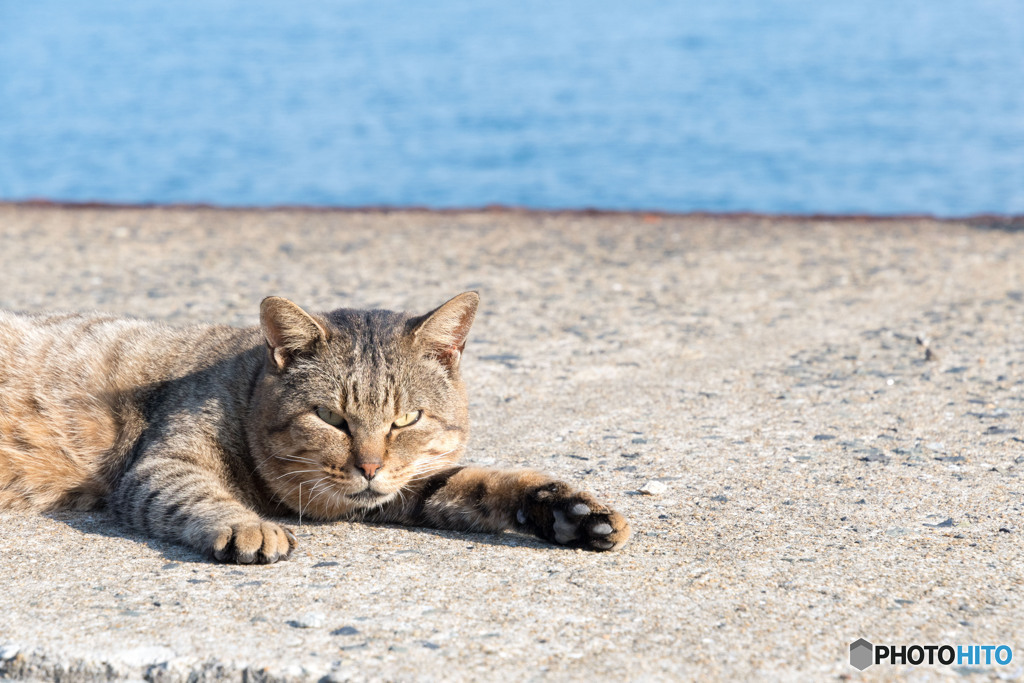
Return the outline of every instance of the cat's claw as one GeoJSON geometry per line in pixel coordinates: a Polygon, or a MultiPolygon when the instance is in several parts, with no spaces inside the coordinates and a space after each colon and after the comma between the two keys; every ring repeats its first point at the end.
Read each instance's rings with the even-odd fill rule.
{"type": "Polygon", "coordinates": [[[219,529],[213,544],[213,554],[216,560],[227,563],[250,564],[268,564],[288,559],[297,544],[297,540],[291,530],[272,522],[259,520],[250,522],[239,523],[219,529]]]}
{"type": "Polygon", "coordinates": [[[528,494],[526,504],[517,513],[517,521],[541,537],[562,545],[601,551],[619,549],[628,540],[631,530],[627,521],[618,513],[599,502],[588,493],[573,491],[568,485],[561,482],[556,482],[536,488],[528,494]]]}

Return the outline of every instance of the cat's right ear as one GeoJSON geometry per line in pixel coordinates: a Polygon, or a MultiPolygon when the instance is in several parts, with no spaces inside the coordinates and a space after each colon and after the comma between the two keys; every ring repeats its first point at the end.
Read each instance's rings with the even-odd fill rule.
{"type": "Polygon", "coordinates": [[[278,371],[283,370],[294,357],[302,353],[311,351],[319,344],[327,341],[329,335],[323,325],[297,305],[285,298],[272,296],[264,299],[261,304],[260,315],[262,332],[268,347],[270,361],[278,371]]]}

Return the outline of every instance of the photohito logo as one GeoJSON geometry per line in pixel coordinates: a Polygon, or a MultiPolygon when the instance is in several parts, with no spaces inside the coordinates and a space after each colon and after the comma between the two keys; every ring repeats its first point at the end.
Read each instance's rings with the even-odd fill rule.
{"type": "Polygon", "coordinates": [[[954,664],[960,666],[1007,665],[1012,661],[1013,655],[1012,648],[1006,645],[874,645],[865,639],[861,638],[850,644],[850,665],[861,671],[874,664],[907,665],[939,665],[948,666],[954,664]]]}

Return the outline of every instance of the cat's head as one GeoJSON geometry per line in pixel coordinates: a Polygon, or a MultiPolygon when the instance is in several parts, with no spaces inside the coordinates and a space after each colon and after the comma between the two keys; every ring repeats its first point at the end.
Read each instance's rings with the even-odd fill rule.
{"type": "Polygon", "coordinates": [[[294,510],[317,519],[336,519],[356,510],[381,506],[395,498],[404,499],[406,490],[434,472],[451,465],[461,453],[468,436],[467,396],[460,375],[460,359],[480,299],[476,293],[467,291],[422,317],[380,310],[367,311],[342,309],[323,315],[309,314],[285,298],[269,297],[261,305],[261,327],[266,346],[266,368],[255,391],[247,432],[257,470],[278,500],[294,510]]]}

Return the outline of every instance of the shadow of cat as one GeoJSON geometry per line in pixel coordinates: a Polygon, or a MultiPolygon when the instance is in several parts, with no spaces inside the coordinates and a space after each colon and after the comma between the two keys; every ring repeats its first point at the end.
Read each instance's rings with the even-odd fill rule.
{"type": "Polygon", "coordinates": [[[510,531],[496,532],[471,532],[394,524],[389,524],[373,522],[359,522],[366,526],[378,528],[402,530],[415,533],[424,534],[455,541],[470,542],[476,544],[510,548],[525,547],[539,549],[556,549],[553,545],[535,537],[510,531]]]}
{"type": "Polygon", "coordinates": [[[81,533],[111,538],[125,539],[147,546],[161,555],[166,561],[188,563],[216,563],[212,559],[204,554],[179,544],[146,536],[124,526],[115,519],[112,513],[103,507],[87,511],[57,511],[42,513],[45,517],[60,522],[81,533]]]}
{"type": "MultiPolygon", "coordinates": [[[[125,539],[148,547],[169,562],[221,565],[216,560],[202,553],[171,541],[163,541],[132,530],[120,524],[108,510],[101,508],[88,511],[59,511],[44,513],[45,517],[60,522],[81,533],[109,538],[125,539]]],[[[399,530],[416,534],[422,534],[469,544],[511,548],[524,547],[538,549],[553,549],[551,545],[539,539],[513,532],[467,532],[373,522],[333,522],[305,521],[301,526],[297,524],[297,517],[271,517],[272,520],[290,527],[300,539],[311,535],[318,529],[342,523],[389,530],[399,530]]],[[[400,552],[416,551],[417,542],[410,537],[409,547],[400,552]]],[[[298,550],[302,549],[301,540],[298,550]]]]}

